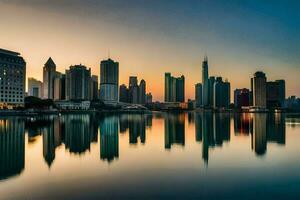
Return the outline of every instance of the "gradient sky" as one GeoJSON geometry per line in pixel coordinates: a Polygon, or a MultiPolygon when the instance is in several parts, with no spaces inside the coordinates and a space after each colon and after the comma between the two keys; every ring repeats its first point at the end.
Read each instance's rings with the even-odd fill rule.
{"type": "Polygon", "coordinates": [[[170,72],[176,76],[183,74],[186,78],[186,98],[194,98],[194,84],[201,81],[201,62],[206,53],[209,59],[209,74],[227,78],[231,83],[231,89],[246,87],[250,88],[250,78],[255,71],[260,70],[266,72],[268,80],[286,79],[287,95],[300,95],[299,79],[300,75],[300,1],[296,0],[281,1],[271,0],[215,0],[132,0],[128,1],[118,0],[0,0],[0,47],[20,52],[27,62],[27,77],[33,77],[42,80],[42,67],[50,55],[58,66],[58,71],[64,72],[70,65],[81,63],[92,68],[92,73],[99,76],[99,64],[102,59],[106,59],[110,53],[111,58],[120,62],[120,83],[128,83],[129,75],[136,75],[140,79],[145,79],[147,83],[147,90],[152,92],[155,100],[163,100],[164,72],[170,72]]]}

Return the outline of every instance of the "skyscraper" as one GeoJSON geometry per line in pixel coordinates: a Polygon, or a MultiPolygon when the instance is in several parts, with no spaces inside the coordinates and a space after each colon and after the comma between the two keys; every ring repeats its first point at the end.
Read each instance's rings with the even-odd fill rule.
{"type": "Polygon", "coordinates": [[[40,98],[44,97],[42,95],[42,82],[34,78],[28,78],[28,96],[32,96],[40,98]]]}
{"type": "Polygon", "coordinates": [[[274,81],[271,81],[267,82],[266,90],[267,106],[269,108],[275,108],[282,107],[284,106],[285,92],[285,81],[283,80],[278,80],[274,81]]]}
{"type": "Polygon", "coordinates": [[[249,89],[244,88],[242,89],[236,89],[234,92],[234,103],[235,107],[240,108],[244,106],[250,106],[250,93],[249,89]]]}
{"type": "Polygon", "coordinates": [[[213,107],[216,108],[228,108],[230,104],[230,84],[227,80],[224,82],[223,83],[222,77],[217,77],[215,82],[214,84],[213,103],[213,107]]]}
{"type": "Polygon", "coordinates": [[[146,104],[151,104],[153,100],[151,99],[153,98],[151,93],[147,93],[146,96],[146,104]]]}
{"type": "Polygon", "coordinates": [[[90,97],[90,91],[91,75],[91,71],[90,67],[88,70],[85,66],[81,65],[70,66],[70,70],[66,70],[66,99],[69,100],[88,100],[90,97]]]}
{"type": "Polygon", "coordinates": [[[121,84],[123,85],[120,85],[119,94],[119,100],[120,102],[129,103],[129,91],[126,85],[125,84],[121,84]]]}
{"type": "Polygon", "coordinates": [[[90,88],[91,86],[90,90],[91,92],[90,96],[91,94],[90,99],[93,100],[97,100],[99,95],[98,94],[98,76],[94,75],[92,75],[91,80],[91,84],[90,88]]]}
{"type": "Polygon", "coordinates": [[[201,83],[197,83],[195,86],[195,96],[196,104],[196,108],[198,108],[202,106],[202,85],[201,83]]]}
{"type": "Polygon", "coordinates": [[[138,104],[139,102],[139,90],[138,81],[136,76],[130,76],[129,79],[129,102],[134,104],[138,104]]]}
{"type": "Polygon", "coordinates": [[[202,99],[203,106],[207,107],[208,105],[209,107],[209,84],[208,79],[209,81],[208,76],[208,59],[205,55],[204,60],[202,63],[202,92],[203,92],[202,96],[203,100],[202,99]]]}
{"type": "Polygon", "coordinates": [[[265,73],[259,71],[255,73],[253,78],[252,80],[252,84],[251,84],[253,88],[253,106],[255,107],[262,108],[266,108],[266,78],[265,73]]]}
{"type": "Polygon", "coordinates": [[[50,57],[45,64],[43,68],[43,91],[44,99],[53,99],[54,95],[54,81],[56,73],[56,65],[52,59],[51,57],[50,57]]]}
{"type": "Polygon", "coordinates": [[[209,85],[208,88],[208,100],[209,98],[208,102],[208,106],[210,107],[213,107],[214,105],[214,88],[215,78],[216,77],[212,76],[210,78],[209,76],[208,85],[209,85]]]}
{"type": "Polygon", "coordinates": [[[6,107],[9,108],[16,107],[24,105],[26,70],[26,63],[19,53],[7,50],[0,49],[0,108],[6,107]]]}
{"type": "Polygon", "coordinates": [[[142,79],[140,82],[139,87],[139,104],[145,104],[146,102],[146,84],[145,80],[142,79]]]}
{"type": "Polygon", "coordinates": [[[60,100],[62,95],[62,74],[60,72],[57,72],[56,71],[55,76],[53,80],[53,100],[60,100]]]}
{"type": "Polygon", "coordinates": [[[171,74],[169,73],[165,73],[165,102],[184,102],[185,100],[185,79],[183,75],[180,77],[174,78],[176,77],[171,76],[171,74]]]}
{"type": "Polygon", "coordinates": [[[113,60],[109,58],[110,59],[101,61],[100,66],[100,99],[104,101],[111,102],[116,102],[119,100],[119,96],[118,92],[119,88],[119,64],[118,62],[114,62],[113,60]]]}

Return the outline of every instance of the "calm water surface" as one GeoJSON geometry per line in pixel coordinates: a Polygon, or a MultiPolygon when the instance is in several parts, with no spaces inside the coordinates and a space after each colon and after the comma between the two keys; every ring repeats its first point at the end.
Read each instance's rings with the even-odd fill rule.
{"type": "Polygon", "coordinates": [[[96,116],[92,115],[70,115],[35,117],[31,118],[19,117],[12,117],[0,118],[0,199],[100,199],[161,199],[169,198],[192,199],[300,199],[300,116],[284,114],[235,114],[185,113],[177,114],[153,113],[151,114],[128,114],[96,116]]]}

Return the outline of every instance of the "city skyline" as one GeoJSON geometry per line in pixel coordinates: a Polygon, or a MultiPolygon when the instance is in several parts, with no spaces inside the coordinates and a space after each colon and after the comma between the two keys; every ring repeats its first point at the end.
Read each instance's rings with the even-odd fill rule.
{"type": "Polygon", "coordinates": [[[160,1],[149,3],[149,1],[133,1],[127,5],[120,1],[89,1],[85,3],[78,1],[74,1],[72,6],[68,6],[68,1],[53,1],[49,4],[43,1],[21,1],[17,0],[7,1],[1,0],[0,5],[0,17],[7,19],[0,22],[3,27],[9,27],[6,31],[0,33],[0,41],[2,48],[20,52],[27,64],[27,77],[33,77],[42,81],[42,68],[47,60],[51,55],[57,66],[57,71],[62,72],[70,66],[81,63],[91,68],[92,74],[99,75],[99,62],[108,57],[120,62],[120,84],[127,84],[129,76],[143,77],[147,82],[147,87],[153,95],[153,99],[162,101],[164,97],[163,89],[165,72],[170,72],[175,76],[184,75],[186,79],[186,99],[194,99],[194,84],[201,82],[201,65],[204,55],[208,56],[210,74],[216,74],[229,79],[232,88],[231,93],[232,97],[234,88],[250,88],[250,79],[256,71],[266,72],[268,80],[286,79],[286,96],[296,95],[300,97],[300,90],[297,83],[300,72],[299,63],[299,39],[295,36],[299,35],[299,13],[295,11],[299,2],[293,1],[288,4],[279,2],[272,3],[272,8],[267,6],[269,2],[263,1],[258,5],[250,2],[242,4],[232,1],[226,4],[225,1],[214,2],[204,1],[191,1],[190,5],[177,1],[170,3],[160,1]],[[22,29],[21,34],[14,34],[22,29]],[[18,15],[11,15],[17,11],[18,15]]]}

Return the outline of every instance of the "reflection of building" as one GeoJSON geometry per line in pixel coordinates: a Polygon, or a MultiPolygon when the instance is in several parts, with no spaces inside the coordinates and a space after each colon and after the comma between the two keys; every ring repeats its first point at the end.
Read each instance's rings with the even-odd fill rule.
{"type": "Polygon", "coordinates": [[[209,112],[207,113],[197,113],[195,118],[196,140],[197,141],[201,141],[202,139],[202,157],[206,164],[207,162],[208,164],[209,154],[209,148],[213,148],[216,146],[222,146],[224,140],[225,141],[229,141],[230,139],[230,116],[229,114],[219,113],[214,114],[209,112]]]}
{"type": "Polygon", "coordinates": [[[19,174],[23,171],[25,163],[25,143],[24,126],[24,122],[15,118],[11,119],[5,120],[7,119],[0,120],[0,180],[19,174]]]}
{"type": "Polygon", "coordinates": [[[65,145],[67,150],[68,148],[71,153],[76,153],[80,154],[86,152],[84,151],[90,150],[91,136],[91,132],[89,124],[91,123],[89,115],[69,115],[65,116],[62,117],[64,117],[65,127],[65,145]]]}
{"type": "Polygon", "coordinates": [[[118,118],[117,116],[113,116],[109,117],[107,115],[100,123],[100,158],[109,162],[112,161],[115,157],[118,158],[119,154],[119,150],[118,131],[118,118]]]}
{"type": "Polygon", "coordinates": [[[165,117],[165,148],[167,149],[171,149],[171,146],[174,144],[179,144],[183,146],[185,145],[185,115],[183,114],[167,114],[165,117]]]}
{"type": "Polygon", "coordinates": [[[267,118],[267,114],[263,113],[258,113],[260,114],[255,114],[253,118],[253,123],[252,142],[252,149],[255,151],[257,155],[261,155],[265,154],[267,146],[266,128],[267,118]]]}
{"type": "Polygon", "coordinates": [[[138,143],[138,138],[140,138],[141,143],[145,143],[146,141],[146,127],[151,127],[152,125],[152,115],[138,114],[122,114],[124,115],[120,115],[120,133],[125,133],[128,128],[129,130],[129,142],[130,144],[134,144],[138,143]]]}
{"type": "Polygon", "coordinates": [[[26,68],[26,64],[24,60],[19,53],[14,52],[2,49],[0,49],[0,109],[4,107],[10,108],[15,107],[22,106],[24,105],[25,87],[26,68]]]}
{"type": "Polygon", "coordinates": [[[195,134],[196,142],[201,142],[202,140],[202,114],[200,113],[195,113],[195,134]]]}
{"type": "Polygon", "coordinates": [[[277,113],[275,114],[269,114],[267,118],[267,141],[269,142],[273,142],[284,145],[285,143],[285,133],[286,129],[285,124],[285,115],[283,114],[277,113]]]}
{"type": "Polygon", "coordinates": [[[251,123],[252,122],[251,119],[250,113],[243,113],[241,114],[235,114],[234,117],[234,129],[235,135],[249,135],[250,131],[251,123]]]}

